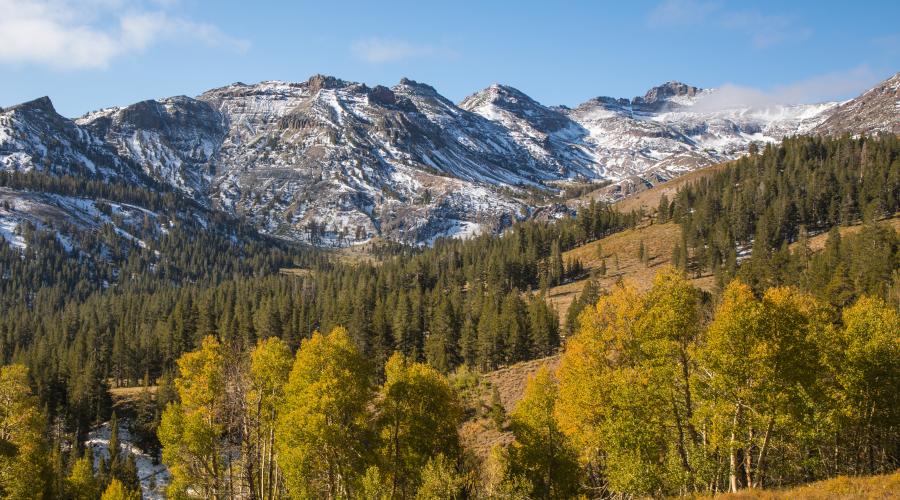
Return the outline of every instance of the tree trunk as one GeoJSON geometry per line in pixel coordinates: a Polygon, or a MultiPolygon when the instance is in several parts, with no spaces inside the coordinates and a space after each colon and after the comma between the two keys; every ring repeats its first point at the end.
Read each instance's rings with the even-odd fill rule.
{"type": "Polygon", "coordinates": [[[770,416],[764,436],[763,442],[759,452],[757,463],[757,472],[754,487],[763,487],[765,475],[766,459],[771,436],[774,427],[775,419],[774,415],[770,416]]]}
{"type": "Polygon", "coordinates": [[[729,442],[729,459],[730,465],[729,480],[730,492],[738,492],[738,467],[739,467],[737,454],[738,452],[736,444],[736,434],[738,423],[739,423],[742,411],[742,405],[738,401],[734,416],[731,434],[729,442]]]}
{"type": "Polygon", "coordinates": [[[683,345],[682,350],[680,364],[681,364],[684,387],[684,391],[686,419],[686,425],[692,441],[696,445],[699,441],[698,434],[693,424],[692,398],[690,386],[689,361],[686,353],[687,347],[683,345]]]}
{"type": "Polygon", "coordinates": [[[744,482],[747,488],[752,488],[754,470],[753,472],[752,448],[754,440],[754,435],[755,433],[753,427],[751,426],[748,437],[747,446],[744,452],[744,470],[745,480],[744,482]]]}
{"type": "Polygon", "coordinates": [[[684,432],[679,411],[673,393],[671,401],[678,431],[678,450],[681,458],[682,466],[686,472],[688,472],[691,477],[691,482],[693,482],[693,471],[690,465],[684,441],[685,441],[684,432]]]}

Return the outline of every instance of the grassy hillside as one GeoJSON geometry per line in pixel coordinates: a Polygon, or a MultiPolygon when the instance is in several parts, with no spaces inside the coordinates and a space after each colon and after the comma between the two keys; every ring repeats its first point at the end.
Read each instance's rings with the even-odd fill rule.
{"type": "MultiPolygon", "coordinates": [[[[675,223],[658,224],[648,224],[635,229],[623,231],[565,252],[563,256],[565,261],[580,260],[587,271],[582,278],[550,289],[548,299],[557,309],[563,321],[570,305],[593,275],[603,288],[611,287],[620,279],[633,280],[642,291],[649,288],[656,273],[660,267],[671,262],[673,247],[680,237],[680,227],[675,223]],[[639,259],[639,249],[642,242],[648,256],[646,264],[639,259]],[[600,275],[599,271],[604,260],[606,267],[606,275],[600,275]],[[598,246],[603,251],[598,253],[598,246]]],[[[714,285],[714,278],[710,275],[692,279],[694,285],[705,290],[710,290],[714,285]]]]}
{"type": "Polygon", "coordinates": [[[801,499],[887,499],[900,498],[900,470],[891,474],[874,476],[858,477],[850,477],[842,476],[790,489],[754,490],[716,496],[717,499],[737,500],[764,499],[774,500],[801,499]]]}
{"type": "MultiPolygon", "coordinates": [[[[810,238],[809,239],[809,248],[814,252],[824,249],[828,236],[828,233],[822,233],[810,238]]],[[[841,236],[847,236],[858,232],[863,226],[861,223],[856,225],[839,227],[839,229],[841,236]]],[[[893,217],[879,222],[893,228],[896,231],[900,231],[900,214],[895,214],[893,217]]],[[[797,244],[796,242],[789,246],[792,251],[796,248],[797,244]]]]}
{"type": "Polygon", "coordinates": [[[559,364],[560,357],[558,355],[520,363],[481,375],[477,386],[471,390],[467,398],[467,410],[470,417],[461,425],[460,432],[463,445],[480,458],[485,458],[496,443],[506,444],[512,441],[512,435],[505,427],[499,430],[489,415],[494,387],[499,393],[501,402],[506,414],[512,411],[523,395],[528,378],[544,365],[555,371],[559,364]]]}

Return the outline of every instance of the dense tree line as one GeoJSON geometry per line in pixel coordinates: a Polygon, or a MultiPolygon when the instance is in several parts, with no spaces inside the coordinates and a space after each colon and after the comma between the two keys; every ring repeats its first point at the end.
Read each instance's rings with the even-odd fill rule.
{"type": "MultiPolygon", "coordinates": [[[[842,310],[792,287],[774,287],[758,295],[738,279],[728,285],[719,301],[690,285],[679,270],[663,269],[648,292],[640,293],[626,280],[584,311],[579,329],[567,344],[557,374],[543,368],[530,378],[523,397],[509,417],[512,443],[498,444],[483,464],[462,449],[457,429],[463,418],[461,386],[464,370],[447,378],[435,369],[396,351],[379,371],[341,326],[303,340],[295,354],[285,341],[273,336],[241,348],[210,336],[180,358],[158,430],[164,461],[174,476],[167,493],[176,498],[192,493],[211,498],[251,497],[256,498],[567,498],[582,494],[594,496],[663,496],[791,485],[841,474],[871,474],[894,470],[900,463],[900,402],[897,395],[900,315],[881,299],[864,295],[842,310]]],[[[8,491],[52,491],[54,474],[63,473],[62,492],[80,488],[131,491],[124,467],[101,466],[97,472],[77,458],[69,469],[53,463],[54,446],[39,430],[45,428],[37,400],[29,395],[26,367],[12,364],[0,376],[1,437],[16,447],[10,458],[0,458],[0,485],[8,491]],[[33,467],[34,476],[2,475],[10,468],[33,467]]]]}
{"type": "MultiPolygon", "coordinates": [[[[81,233],[75,252],[65,248],[51,231],[25,227],[25,251],[0,244],[0,266],[6,279],[0,281],[0,296],[9,314],[0,319],[0,352],[5,363],[20,362],[29,367],[37,396],[48,407],[48,419],[61,425],[76,443],[92,425],[109,417],[108,387],[173,377],[177,357],[196,347],[204,336],[213,335],[242,350],[265,338],[280,337],[294,350],[315,331],[344,325],[359,349],[381,369],[395,349],[448,373],[463,363],[485,369],[553,353],[561,343],[557,315],[542,297],[546,289],[581,273],[580,262],[563,262],[562,251],[636,223],[639,214],[623,215],[597,203],[574,218],[552,223],[535,221],[519,224],[500,237],[483,236],[470,241],[440,241],[432,250],[396,252],[389,247],[380,263],[344,263],[325,252],[291,246],[255,235],[232,221],[210,224],[206,230],[191,222],[174,222],[164,234],[134,233],[148,243],[146,248],[123,241],[109,225],[99,232],[81,233]],[[294,268],[294,275],[278,275],[281,268],[294,268]]],[[[154,422],[147,422],[147,434],[153,435],[154,422]]]]}
{"type": "Polygon", "coordinates": [[[64,441],[56,425],[47,425],[47,411],[41,410],[39,401],[32,392],[27,367],[19,363],[0,367],[0,495],[4,498],[52,499],[63,498],[79,500],[140,500],[141,494],[137,467],[134,456],[120,443],[118,421],[114,413],[109,425],[110,431],[107,454],[103,455],[96,462],[92,449],[81,450],[64,441]]]}
{"type": "MultiPolygon", "coordinates": [[[[878,248],[871,258],[856,260],[862,265],[881,264],[882,269],[864,271],[878,276],[850,276],[859,270],[822,267],[810,272],[809,250],[802,251],[795,262],[790,259],[789,244],[806,245],[810,236],[863,221],[875,221],[900,211],[900,139],[890,134],[874,138],[843,138],[799,137],[785,139],[780,145],[767,145],[762,152],[745,157],[679,190],[673,200],[662,197],[656,214],[659,221],[676,220],[682,228],[682,241],[673,251],[673,260],[678,266],[698,273],[711,272],[717,275],[721,285],[738,275],[758,291],[780,284],[798,285],[812,291],[832,278],[817,274],[833,271],[841,278],[868,281],[850,286],[860,293],[884,294],[896,267],[896,238],[889,234],[876,237],[878,248]],[[749,257],[749,265],[738,265],[749,257]]],[[[835,252],[853,252],[851,247],[840,248],[835,235],[828,259],[834,260],[835,252]]]]}

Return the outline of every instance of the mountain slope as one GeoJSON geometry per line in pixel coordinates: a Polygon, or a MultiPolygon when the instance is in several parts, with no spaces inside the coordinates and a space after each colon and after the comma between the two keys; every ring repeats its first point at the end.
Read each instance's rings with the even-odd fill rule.
{"type": "Polygon", "coordinates": [[[830,134],[897,131],[899,75],[849,102],[755,108],[723,105],[716,91],[670,81],[632,99],[597,97],[574,108],[545,106],[510,86],[493,85],[455,104],[428,85],[405,79],[391,88],[344,81],[317,74],[301,84],[271,81],[250,85],[238,83],[210,90],[195,98],[181,96],[96,111],[73,121],[58,115],[47,97],[0,111],[0,170],[42,173],[131,185],[150,190],[173,190],[200,206],[245,218],[264,233],[289,240],[339,247],[378,238],[424,245],[441,236],[467,236],[500,229],[537,213],[553,218],[569,211],[561,206],[545,207],[537,200],[570,182],[601,182],[606,186],[591,195],[610,202],[707,165],[743,156],[751,144],[775,142],[788,135],[813,133],[830,134]]]}
{"type": "Polygon", "coordinates": [[[103,140],[56,112],[49,98],[44,97],[0,110],[0,170],[24,172],[35,171],[58,175],[66,175],[103,180],[118,178],[132,182],[141,182],[140,176],[133,169],[133,165],[119,155],[103,140]]]}
{"type": "Polygon", "coordinates": [[[479,231],[488,228],[504,217],[525,217],[528,208],[510,196],[497,194],[497,187],[538,186],[545,174],[501,128],[477,115],[460,110],[429,87],[406,79],[392,89],[345,82],[331,77],[316,76],[303,83],[266,82],[251,86],[238,84],[210,91],[199,97],[227,117],[228,131],[217,157],[217,175],[211,196],[220,208],[250,217],[269,233],[298,240],[343,244],[346,240],[363,241],[378,235],[414,244],[463,226],[479,231]]]}
{"type": "Polygon", "coordinates": [[[845,133],[856,134],[872,134],[883,133],[900,134],[900,71],[897,74],[854,99],[843,103],[830,112],[826,120],[816,127],[812,132],[823,135],[840,135],[845,133]]]}
{"type": "Polygon", "coordinates": [[[163,183],[174,186],[200,201],[206,193],[214,171],[212,161],[225,136],[224,117],[205,102],[180,96],[157,101],[143,101],[127,107],[102,110],[90,114],[75,121],[93,135],[101,138],[121,156],[130,159],[142,167],[145,174],[163,183]]]}

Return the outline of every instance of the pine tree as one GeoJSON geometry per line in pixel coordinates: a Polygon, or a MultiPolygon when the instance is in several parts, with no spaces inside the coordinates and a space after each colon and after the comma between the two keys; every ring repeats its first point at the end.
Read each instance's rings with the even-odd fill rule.
{"type": "Polygon", "coordinates": [[[123,463],[119,469],[118,478],[123,484],[128,491],[140,491],[140,483],[136,461],[133,453],[128,453],[123,463]]]}
{"type": "Polygon", "coordinates": [[[662,194],[660,198],[657,210],[657,222],[664,223],[668,221],[670,216],[670,203],[668,198],[666,194],[662,194]]]}
{"type": "Polygon", "coordinates": [[[559,325],[559,318],[555,310],[548,305],[544,295],[531,296],[528,308],[529,320],[529,328],[531,352],[529,354],[530,359],[551,355],[560,344],[559,325]]]}
{"type": "Polygon", "coordinates": [[[109,455],[108,458],[109,469],[112,475],[116,475],[117,472],[120,465],[121,444],[119,440],[119,428],[117,416],[115,412],[113,412],[109,422],[110,432],[110,436],[107,447],[109,455]]]}
{"type": "Polygon", "coordinates": [[[672,257],[672,265],[677,268],[683,270],[685,267],[683,260],[684,257],[683,250],[680,244],[676,243],[673,248],[672,257]]]}
{"type": "Polygon", "coordinates": [[[551,246],[549,269],[549,280],[550,286],[555,286],[561,283],[565,275],[564,262],[563,263],[562,253],[560,249],[560,244],[558,240],[554,240],[551,246]]]}
{"type": "Polygon", "coordinates": [[[496,386],[493,386],[491,393],[491,401],[489,409],[489,416],[494,425],[495,429],[502,432],[504,429],[506,421],[506,412],[502,402],[500,393],[496,386]]]}
{"type": "Polygon", "coordinates": [[[517,290],[512,290],[505,298],[500,318],[500,324],[503,328],[505,340],[505,360],[511,364],[528,358],[532,350],[528,328],[526,313],[520,294],[517,290]]]}
{"type": "Polygon", "coordinates": [[[495,307],[490,300],[485,300],[478,324],[478,339],[477,337],[478,350],[477,365],[481,370],[485,371],[493,369],[499,365],[501,358],[500,354],[505,350],[504,340],[498,334],[500,330],[499,318],[495,307]]]}
{"type": "Polygon", "coordinates": [[[408,294],[402,290],[399,293],[394,315],[392,321],[392,329],[394,337],[394,344],[396,348],[405,354],[410,355],[415,352],[415,341],[413,338],[412,311],[410,306],[408,294]]]}
{"type": "Polygon", "coordinates": [[[458,330],[456,316],[451,302],[447,296],[440,299],[431,316],[429,333],[425,343],[425,357],[429,364],[443,373],[450,373],[460,362],[458,330]]]}

